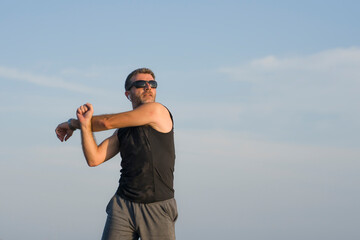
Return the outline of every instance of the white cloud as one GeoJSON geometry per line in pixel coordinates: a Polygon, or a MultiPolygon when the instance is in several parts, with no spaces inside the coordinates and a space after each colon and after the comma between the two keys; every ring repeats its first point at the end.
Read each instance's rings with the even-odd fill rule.
{"type": "Polygon", "coordinates": [[[91,94],[101,94],[101,90],[89,87],[85,85],[70,82],[66,81],[59,77],[47,76],[39,75],[26,72],[13,68],[6,67],[4,66],[0,66],[0,77],[14,80],[27,82],[33,84],[40,86],[54,88],[58,88],[70,91],[91,94]]]}
{"type": "Polygon", "coordinates": [[[234,67],[226,67],[220,68],[220,72],[227,74],[234,80],[239,81],[247,81],[251,82],[266,81],[272,81],[291,82],[295,80],[302,81],[309,81],[313,82],[335,80],[355,81],[359,79],[360,75],[360,48],[354,47],[352,48],[346,48],[333,49],[309,55],[303,56],[286,57],[268,56],[259,59],[255,59],[247,63],[234,67]]]}
{"type": "Polygon", "coordinates": [[[74,68],[68,68],[61,70],[61,74],[65,76],[71,76],[91,78],[95,78],[99,79],[101,76],[101,74],[93,69],[92,69],[85,71],[74,68]]]}
{"type": "Polygon", "coordinates": [[[234,84],[238,84],[240,95],[242,83],[247,87],[246,99],[238,103],[242,110],[239,117],[248,128],[263,133],[269,137],[282,135],[289,139],[302,138],[302,141],[311,141],[315,139],[322,142],[333,141],[333,143],[351,144],[355,139],[360,127],[359,123],[355,119],[360,119],[360,114],[357,110],[360,99],[358,92],[360,85],[360,47],[332,49],[314,54],[290,57],[268,56],[250,61],[238,66],[221,68],[219,71],[227,75],[234,84]]]}
{"type": "Polygon", "coordinates": [[[230,77],[233,81],[247,82],[253,85],[253,98],[260,99],[265,99],[269,102],[279,106],[284,105],[293,109],[302,108],[311,109],[316,111],[337,110],[350,107],[360,100],[360,96],[357,89],[360,87],[360,48],[334,49],[304,56],[286,57],[269,56],[253,60],[240,66],[221,68],[220,72],[224,73],[230,77]]]}

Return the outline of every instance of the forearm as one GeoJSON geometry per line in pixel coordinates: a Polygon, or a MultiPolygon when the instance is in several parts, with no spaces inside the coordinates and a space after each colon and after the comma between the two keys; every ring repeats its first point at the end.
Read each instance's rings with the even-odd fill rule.
{"type": "MultiPolygon", "coordinates": [[[[93,116],[91,120],[91,131],[94,132],[103,131],[111,129],[106,125],[105,120],[109,118],[112,114],[107,114],[103,115],[93,116]]],[[[70,119],[69,121],[72,127],[76,129],[81,129],[81,125],[78,119],[70,119]]]]}
{"type": "MultiPolygon", "coordinates": [[[[155,122],[159,122],[159,119],[168,118],[169,116],[168,110],[165,107],[158,103],[147,103],[131,111],[113,114],[106,114],[102,115],[92,116],[91,123],[92,126],[91,131],[94,132],[126,127],[140,126],[148,124],[154,124],[155,122]]],[[[77,129],[81,128],[79,121],[75,119],[71,119],[71,126],[77,129]]]]}
{"type": "Polygon", "coordinates": [[[80,127],[81,131],[81,135],[82,147],[84,155],[88,165],[91,167],[99,165],[101,162],[99,159],[98,147],[92,132],[91,130],[91,126],[87,127],[83,126],[80,127]]]}

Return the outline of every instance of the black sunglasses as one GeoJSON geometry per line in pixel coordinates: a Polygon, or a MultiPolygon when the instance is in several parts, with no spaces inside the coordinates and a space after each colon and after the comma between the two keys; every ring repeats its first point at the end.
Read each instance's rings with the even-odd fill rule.
{"type": "Polygon", "coordinates": [[[157,82],[154,80],[147,81],[145,80],[140,80],[136,81],[132,82],[132,83],[127,89],[128,92],[133,86],[137,88],[142,88],[146,87],[146,83],[148,83],[149,84],[151,88],[157,88],[157,82]]]}

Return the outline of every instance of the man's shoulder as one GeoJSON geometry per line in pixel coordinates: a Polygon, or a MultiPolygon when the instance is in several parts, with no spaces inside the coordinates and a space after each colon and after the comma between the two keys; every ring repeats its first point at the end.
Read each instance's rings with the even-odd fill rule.
{"type": "Polygon", "coordinates": [[[149,125],[157,131],[165,133],[170,131],[173,127],[173,117],[169,109],[164,105],[158,102],[154,102],[152,103],[147,103],[149,107],[151,107],[155,118],[153,123],[149,125]]]}
{"type": "Polygon", "coordinates": [[[151,102],[149,103],[144,103],[143,105],[144,107],[155,108],[164,109],[168,109],[166,106],[159,102],[151,102]]]}
{"type": "MultiPolygon", "coordinates": [[[[164,105],[158,102],[152,102],[150,103],[144,103],[142,106],[142,107],[147,109],[154,113],[159,114],[161,118],[162,117],[165,115],[171,114],[170,110],[164,105]]],[[[172,119],[172,116],[171,117],[172,119]]]]}

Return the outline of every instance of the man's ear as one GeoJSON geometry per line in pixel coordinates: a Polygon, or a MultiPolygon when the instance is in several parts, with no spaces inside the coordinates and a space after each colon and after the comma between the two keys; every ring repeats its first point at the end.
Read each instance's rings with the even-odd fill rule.
{"type": "Polygon", "coordinates": [[[130,100],[128,101],[131,101],[130,93],[127,91],[125,93],[126,97],[130,100]]]}

